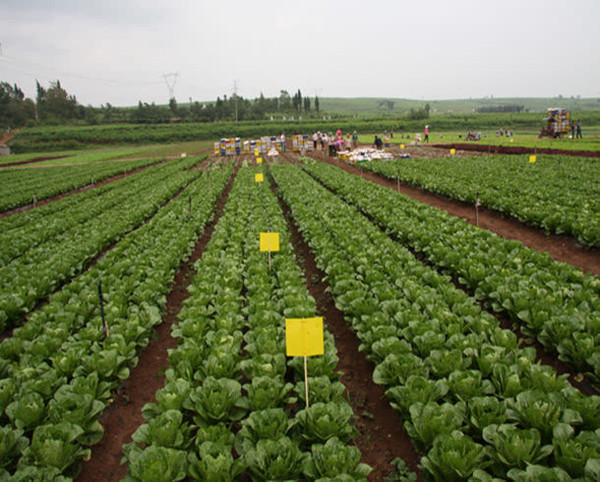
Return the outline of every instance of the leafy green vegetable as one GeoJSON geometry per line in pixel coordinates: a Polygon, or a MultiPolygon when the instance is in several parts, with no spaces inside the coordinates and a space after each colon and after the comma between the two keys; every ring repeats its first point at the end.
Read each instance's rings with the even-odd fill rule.
{"type": "Polygon", "coordinates": [[[82,428],[69,422],[62,422],[55,424],[40,425],[34,431],[31,444],[24,452],[19,462],[19,470],[31,465],[53,467],[68,475],[76,475],[79,471],[81,461],[89,459],[91,453],[90,449],[83,449],[76,441],[84,432],[82,428]]]}
{"type": "Polygon", "coordinates": [[[183,480],[187,475],[187,453],[184,451],[152,445],[144,449],[134,444],[126,455],[129,460],[129,475],[123,480],[131,482],[139,481],[150,482],[158,482],[167,480],[172,481],[176,481],[183,480]]]}
{"type": "Polygon", "coordinates": [[[408,434],[414,441],[415,445],[421,452],[425,452],[431,448],[436,437],[445,433],[450,433],[455,430],[461,428],[464,422],[465,411],[465,407],[464,403],[460,402],[454,405],[447,403],[439,404],[432,402],[426,404],[416,403],[410,406],[410,420],[405,422],[404,426],[408,434]]]}
{"type": "Polygon", "coordinates": [[[373,469],[366,464],[360,462],[361,453],[357,447],[344,445],[337,437],[332,437],[324,444],[313,444],[311,448],[312,457],[307,457],[304,462],[303,471],[306,476],[313,480],[329,477],[335,479],[345,475],[350,476],[352,480],[361,480],[366,481],[369,474],[373,469]]]}
{"type": "Polygon", "coordinates": [[[290,427],[290,422],[288,416],[282,408],[273,408],[252,412],[247,418],[242,421],[242,426],[236,437],[235,447],[237,452],[241,454],[248,452],[260,439],[266,439],[277,440],[286,435],[290,427]]]}
{"type": "Polygon", "coordinates": [[[221,378],[207,377],[201,386],[190,392],[189,397],[183,404],[183,407],[196,413],[200,419],[206,422],[213,422],[238,420],[245,414],[245,410],[240,407],[241,401],[241,384],[235,380],[226,378],[221,378]]]}
{"type": "Polygon", "coordinates": [[[23,436],[23,430],[19,429],[14,429],[5,425],[4,427],[0,427],[0,467],[6,467],[10,465],[12,459],[20,455],[29,444],[29,440],[23,436]]]}
{"type": "Polygon", "coordinates": [[[492,424],[483,429],[483,439],[492,445],[495,450],[492,454],[493,458],[504,466],[524,469],[527,464],[535,464],[544,460],[552,453],[553,447],[550,445],[542,445],[539,431],[535,429],[518,429],[515,424],[504,424],[500,425],[492,424]]]}
{"type": "Polygon", "coordinates": [[[224,446],[214,442],[207,441],[202,443],[198,448],[198,455],[191,453],[188,456],[190,474],[194,479],[215,482],[225,482],[233,480],[244,470],[243,459],[234,459],[230,446],[224,446]]]}
{"type": "Polygon", "coordinates": [[[147,445],[155,445],[169,448],[180,449],[185,449],[189,446],[191,442],[189,425],[183,421],[183,416],[181,412],[177,410],[167,410],[151,420],[147,423],[143,424],[133,433],[132,438],[136,443],[147,445]]]}
{"type": "Polygon", "coordinates": [[[341,440],[347,442],[356,434],[355,430],[350,422],[354,415],[351,406],[346,402],[330,402],[326,403],[320,402],[313,404],[297,413],[293,425],[295,430],[299,437],[304,440],[310,442],[324,442],[333,437],[337,437],[341,440]]]}
{"type": "Polygon", "coordinates": [[[483,446],[474,442],[471,438],[459,431],[452,431],[454,432],[442,434],[436,438],[433,444],[433,448],[421,460],[421,464],[436,481],[443,481],[447,480],[454,481],[464,480],[468,479],[476,469],[482,469],[489,465],[492,461],[486,460],[487,456],[483,446]]]}
{"type": "Polygon", "coordinates": [[[257,441],[257,445],[244,455],[243,462],[250,472],[252,479],[256,481],[269,480],[293,480],[298,478],[302,471],[304,462],[310,455],[301,452],[298,446],[287,437],[283,437],[275,441],[267,439],[257,441]]]}

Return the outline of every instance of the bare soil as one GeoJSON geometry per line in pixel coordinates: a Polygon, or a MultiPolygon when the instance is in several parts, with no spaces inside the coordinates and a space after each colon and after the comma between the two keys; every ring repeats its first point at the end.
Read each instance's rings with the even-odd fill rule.
{"type": "Polygon", "coordinates": [[[600,152],[594,151],[567,150],[547,148],[531,148],[519,146],[493,145],[488,145],[476,143],[455,143],[453,144],[432,144],[433,147],[447,150],[453,148],[465,151],[469,151],[486,153],[505,154],[531,154],[535,153],[544,154],[552,154],[567,155],[581,157],[600,157],[600,152]]]}
{"type": "Polygon", "coordinates": [[[156,336],[140,354],[138,365],[131,370],[130,378],[121,385],[113,395],[115,400],[106,410],[101,420],[105,433],[101,441],[93,447],[91,459],[83,464],[82,470],[77,480],[81,482],[95,482],[118,481],[127,475],[127,465],[121,465],[123,444],[131,442],[133,433],[144,421],[141,409],[147,403],[156,401],[155,392],[164,386],[165,378],[163,371],[168,365],[168,349],[173,348],[177,345],[177,340],[170,335],[171,326],[177,322],[177,316],[189,294],[187,288],[194,273],[193,264],[200,259],[222,213],[235,176],[234,173],[217,204],[214,217],[207,225],[194,247],[191,256],[178,270],[171,290],[167,298],[167,305],[162,324],[157,327],[156,336]]]}

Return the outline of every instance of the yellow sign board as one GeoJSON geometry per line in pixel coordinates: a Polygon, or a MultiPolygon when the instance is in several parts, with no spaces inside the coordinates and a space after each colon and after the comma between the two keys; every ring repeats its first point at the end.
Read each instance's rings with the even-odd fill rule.
{"type": "Polygon", "coordinates": [[[261,164],[262,162],[262,157],[257,157],[256,162],[258,163],[256,164],[261,164]]]}
{"type": "Polygon", "coordinates": [[[530,155],[529,158],[529,162],[531,163],[535,163],[537,159],[537,156],[535,155],[530,155]]]}
{"type": "Polygon", "coordinates": [[[264,178],[263,173],[256,173],[255,176],[255,181],[258,182],[263,182],[264,180],[264,178]]]}
{"type": "Polygon", "coordinates": [[[259,240],[260,247],[260,251],[267,251],[272,252],[280,250],[279,233],[261,232],[260,235],[260,242],[259,240]]]}
{"type": "Polygon", "coordinates": [[[405,147],[405,145],[404,144],[400,144],[400,149],[404,149],[405,147]]]}
{"type": "Polygon", "coordinates": [[[287,356],[312,356],[324,354],[323,317],[317,317],[315,318],[308,318],[286,319],[286,352],[287,356]]]}
{"type": "Polygon", "coordinates": [[[456,154],[456,150],[457,149],[453,148],[451,149],[450,150],[450,154],[452,155],[456,154]]]}

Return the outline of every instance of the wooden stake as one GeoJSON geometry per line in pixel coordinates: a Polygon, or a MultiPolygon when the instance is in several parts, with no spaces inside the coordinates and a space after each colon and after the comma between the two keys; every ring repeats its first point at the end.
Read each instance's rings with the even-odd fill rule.
{"type": "Polygon", "coordinates": [[[309,407],[309,394],[308,385],[307,364],[307,356],[304,356],[304,372],[305,390],[306,406],[309,407]]]}
{"type": "Polygon", "coordinates": [[[479,191],[477,191],[476,196],[475,209],[476,207],[476,225],[479,226],[479,221],[478,210],[480,202],[479,201],[479,191]]]}
{"type": "Polygon", "coordinates": [[[106,337],[110,336],[109,335],[109,331],[107,323],[105,317],[103,302],[102,283],[101,281],[98,281],[98,288],[100,304],[101,316],[104,329],[106,337]]]}

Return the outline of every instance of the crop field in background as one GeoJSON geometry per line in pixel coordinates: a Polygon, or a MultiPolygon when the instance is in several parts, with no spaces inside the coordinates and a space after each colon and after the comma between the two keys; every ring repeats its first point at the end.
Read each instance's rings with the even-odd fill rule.
{"type": "MultiPolygon", "coordinates": [[[[0,169],[0,477],[15,480],[318,480],[600,480],[600,159],[559,155],[480,155],[440,153],[439,157],[418,157],[419,147],[411,147],[411,158],[353,166],[318,152],[304,156],[289,152],[275,158],[209,156],[212,141],[11,155],[11,162],[40,161],[0,169]],[[324,355],[307,358],[309,398],[306,399],[303,358],[286,356],[285,319],[324,317],[324,355]],[[481,209],[480,218],[512,226],[496,233],[452,213],[452,206],[481,209]],[[281,250],[267,254],[258,250],[260,232],[279,232],[281,250]],[[521,231],[543,239],[556,251],[520,242],[521,231]]],[[[557,149],[599,150],[600,138],[552,141],[557,149]]],[[[533,133],[518,133],[511,144],[530,147],[533,133]]],[[[403,140],[395,131],[393,153],[400,155],[403,140]]],[[[459,142],[458,131],[444,133],[443,142],[459,142]]],[[[507,142],[491,133],[487,141],[507,142]]],[[[373,136],[362,135],[360,140],[370,145],[373,136]]]]}

